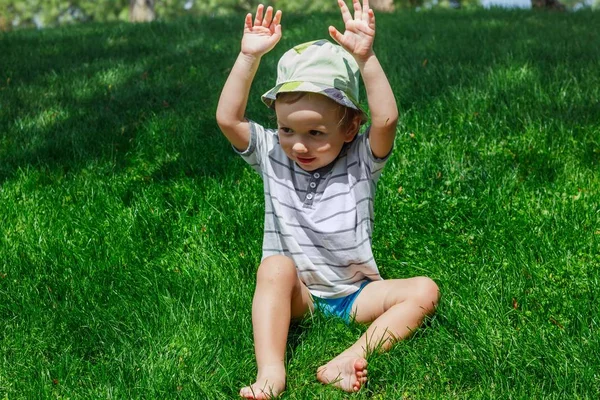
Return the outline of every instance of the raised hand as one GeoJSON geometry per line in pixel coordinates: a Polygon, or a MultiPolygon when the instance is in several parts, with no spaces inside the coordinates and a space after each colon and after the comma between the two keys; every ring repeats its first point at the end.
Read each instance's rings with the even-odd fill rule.
{"type": "Polygon", "coordinates": [[[241,45],[241,52],[247,55],[262,56],[273,48],[281,38],[282,34],[280,22],[282,13],[279,9],[273,17],[273,8],[269,6],[264,14],[264,5],[261,4],[257,6],[256,16],[253,22],[251,13],[246,14],[244,32],[241,45]]]}
{"type": "Polygon", "coordinates": [[[354,18],[352,16],[348,8],[343,0],[337,0],[341,11],[343,21],[345,25],[345,31],[342,35],[334,26],[329,26],[329,32],[332,38],[350,53],[358,60],[366,60],[373,52],[372,48],[375,35],[375,17],[372,9],[370,9],[368,0],[363,0],[362,7],[359,0],[353,0],[354,18]]]}

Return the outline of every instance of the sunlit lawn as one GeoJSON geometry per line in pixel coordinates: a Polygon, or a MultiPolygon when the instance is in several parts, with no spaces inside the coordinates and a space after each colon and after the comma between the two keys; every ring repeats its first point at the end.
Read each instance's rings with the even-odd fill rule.
{"type": "MultiPolygon", "coordinates": [[[[255,377],[250,313],[255,271],[261,256],[263,206],[261,179],[234,154],[213,120],[219,93],[239,49],[243,16],[139,25],[93,25],[0,34],[0,398],[165,398],[230,399],[255,377]]],[[[368,388],[351,397],[316,382],[315,369],[355,340],[364,329],[316,316],[293,327],[288,350],[288,388],[283,397],[288,399],[597,398],[600,388],[600,296],[600,13],[534,13],[523,11],[378,14],[377,52],[397,96],[401,117],[394,153],[379,183],[373,248],[384,278],[430,275],[439,285],[443,296],[437,315],[421,330],[387,354],[370,357],[368,388]]],[[[338,14],[304,17],[284,15],[284,40],[264,59],[252,91],[248,117],[268,125],[275,121],[258,96],[273,85],[277,58],[293,44],[326,36],[329,23],[340,26],[338,14]]]]}

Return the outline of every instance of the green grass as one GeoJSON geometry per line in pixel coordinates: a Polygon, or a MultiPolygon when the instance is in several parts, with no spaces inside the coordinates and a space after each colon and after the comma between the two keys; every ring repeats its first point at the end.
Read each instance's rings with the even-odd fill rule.
{"type": "MultiPolygon", "coordinates": [[[[236,156],[220,133],[213,118],[219,93],[238,51],[243,20],[242,16],[139,25],[93,25],[0,34],[0,398],[169,398],[230,399],[255,377],[250,311],[255,272],[261,253],[263,207],[261,179],[236,156]]],[[[315,382],[315,369],[355,340],[364,329],[317,316],[294,327],[289,343],[287,399],[421,399],[596,398],[600,390],[600,296],[600,16],[596,13],[536,13],[521,11],[379,14],[376,50],[397,96],[401,117],[394,153],[379,183],[373,249],[385,279],[427,275],[439,284],[443,297],[437,313],[413,338],[369,359],[370,385],[358,395],[347,395],[315,382]]],[[[258,99],[274,82],[277,58],[293,44],[325,36],[328,24],[340,26],[338,14],[304,17],[284,16],[284,39],[263,62],[253,87],[248,116],[265,124],[273,124],[273,116],[258,99]]]]}

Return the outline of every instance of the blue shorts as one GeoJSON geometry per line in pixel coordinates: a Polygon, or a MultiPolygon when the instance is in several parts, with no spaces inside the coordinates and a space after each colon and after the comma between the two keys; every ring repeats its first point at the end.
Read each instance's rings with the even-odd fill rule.
{"type": "Polygon", "coordinates": [[[372,281],[367,280],[361,284],[361,285],[357,291],[347,296],[338,298],[328,299],[313,296],[314,305],[316,310],[323,312],[327,316],[341,317],[346,323],[349,323],[352,310],[352,306],[358,296],[365,286],[372,281]]]}

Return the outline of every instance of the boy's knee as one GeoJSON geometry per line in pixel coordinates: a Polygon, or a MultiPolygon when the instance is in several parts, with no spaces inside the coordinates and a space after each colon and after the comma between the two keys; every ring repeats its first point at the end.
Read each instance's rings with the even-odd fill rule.
{"type": "Polygon", "coordinates": [[[286,256],[280,255],[266,257],[261,263],[257,272],[257,282],[280,285],[286,283],[295,283],[297,280],[297,273],[295,265],[292,259],[286,256]]]}
{"type": "Polygon", "coordinates": [[[416,300],[425,311],[428,314],[433,313],[439,301],[440,293],[438,285],[431,279],[427,277],[418,277],[416,284],[417,288],[416,293],[416,300]]]}

